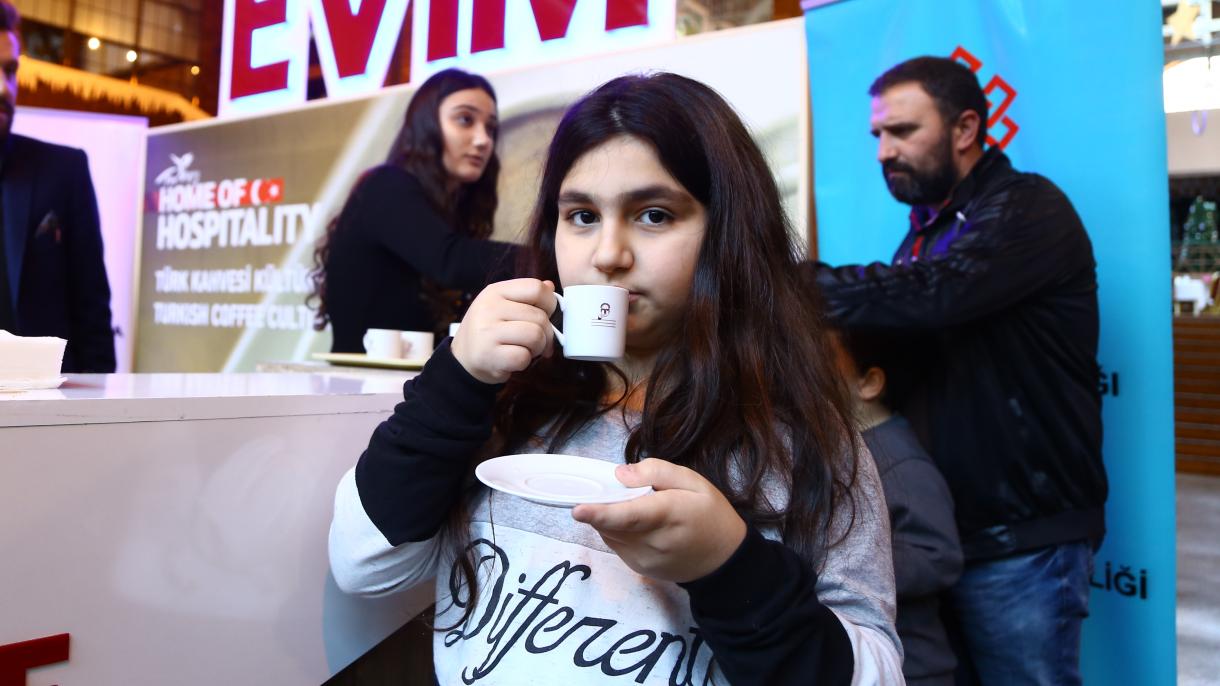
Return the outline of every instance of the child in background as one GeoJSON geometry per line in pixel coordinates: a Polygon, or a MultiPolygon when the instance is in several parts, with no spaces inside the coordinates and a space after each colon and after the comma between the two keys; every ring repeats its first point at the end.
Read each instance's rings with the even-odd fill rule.
{"type": "Polygon", "coordinates": [[[940,616],[939,595],[950,588],[962,573],[963,559],[955,523],[953,502],[948,486],[906,420],[887,406],[886,341],[874,333],[837,331],[834,337],[838,343],[840,367],[854,399],[861,435],[878,466],[889,511],[898,608],[897,628],[905,653],[903,671],[909,686],[953,686],[956,660],[940,616]]]}
{"type": "Polygon", "coordinates": [[[492,284],[476,297],[453,340],[439,347],[338,487],[330,540],[331,568],[341,589],[376,596],[436,579],[435,673],[442,684],[844,684],[901,684],[901,651],[893,624],[894,601],[888,523],[877,469],[856,438],[851,406],[817,307],[805,297],[796,267],[798,256],[770,168],[746,128],[724,99],[703,84],[671,73],[616,78],[580,100],[565,115],[548,150],[528,243],[526,277],[492,284]],[[617,464],[616,478],[628,487],[651,486],[656,492],[622,503],[555,509],[486,488],[471,476],[480,459],[528,452],[578,455],[617,464]],[[625,356],[613,364],[566,359],[556,350],[551,327],[556,289],[583,284],[617,285],[629,290],[625,356]]]}

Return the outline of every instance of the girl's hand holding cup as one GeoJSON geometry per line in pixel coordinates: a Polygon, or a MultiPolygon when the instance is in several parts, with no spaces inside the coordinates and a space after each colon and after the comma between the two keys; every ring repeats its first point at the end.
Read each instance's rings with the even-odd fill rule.
{"type": "Polygon", "coordinates": [[[466,313],[451,346],[454,356],[467,372],[480,381],[490,384],[505,383],[512,373],[526,369],[536,357],[552,352],[553,332],[549,318],[557,304],[553,282],[522,278],[491,284],[477,296],[466,313]]]}

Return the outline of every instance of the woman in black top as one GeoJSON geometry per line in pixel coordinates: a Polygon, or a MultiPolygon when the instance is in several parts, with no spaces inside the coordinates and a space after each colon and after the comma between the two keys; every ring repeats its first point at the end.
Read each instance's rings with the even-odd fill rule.
{"type": "Polygon", "coordinates": [[[510,274],[516,250],[513,245],[486,240],[492,231],[499,164],[495,149],[498,127],[494,89],[483,77],[452,69],[433,74],[415,93],[385,164],[365,171],[314,253],[314,298],[318,301],[315,329],[320,330],[330,323],[333,329],[332,352],[365,352],[362,339],[369,328],[444,332],[448,324],[459,319],[471,296],[483,287],[510,274]]]}

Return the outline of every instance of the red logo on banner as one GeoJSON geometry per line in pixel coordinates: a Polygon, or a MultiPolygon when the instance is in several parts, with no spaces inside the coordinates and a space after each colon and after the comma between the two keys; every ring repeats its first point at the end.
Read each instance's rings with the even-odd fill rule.
{"type": "Polygon", "coordinates": [[[358,11],[354,12],[348,0],[320,0],[329,32],[327,39],[338,36],[339,40],[330,40],[339,75],[345,77],[365,73],[369,65],[369,60],[385,11],[386,0],[363,0],[358,11]]]}
{"type": "MultiPolygon", "coordinates": [[[[328,96],[353,95],[376,91],[384,85],[411,0],[225,0],[220,72],[220,115],[257,112],[305,101],[310,54],[309,45],[311,30],[328,96]]],[[[673,2],[652,3],[657,16],[650,18],[649,0],[531,0],[509,4],[507,0],[414,0],[416,9],[412,42],[422,50],[412,60],[412,80],[421,80],[426,68],[440,68],[436,61],[477,58],[494,59],[496,69],[521,66],[568,55],[575,56],[673,38],[673,2]],[[604,22],[593,23],[588,9],[577,12],[577,3],[605,5],[604,22]],[[459,44],[459,33],[470,30],[468,55],[459,44]],[[615,36],[621,28],[636,28],[615,36]]]]}
{"type": "Polygon", "coordinates": [[[69,634],[65,633],[52,636],[0,646],[0,686],[25,686],[27,670],[34,668],[66,661],[69,659],[69,634]]]}
{"type": "Polygon", "coordinates": [[[146,212],[172,212],[221,209],[282,203],[285,193],[285,183],[283,178],[229,178],[218,181],[203,181],[200,171],[190,168],[195,158],[192,152],[179,155],[169,154],[172,164],[158,174],[153,183],[159,188],[150,192],[146,200],[146,212]]]}
{"type": "MultiPolygon", "coordinates": [[[[989,114],[987,122],[988,133],[986,143],[1004,150],[1019,131],[1018,125],[1005,114],[1018,94],[1007,81],[997,74],[993,76],[983,89],[989,103],[989,114]],[[993,136],[997,123],[1003,123],[1005,132],[1002,138],[998,139],[993,136]],[[997,104],[993,98],[993,93],[998,90],[1003,92],[1003,99],[997,104]]],[[[962,62],[977,74],[982,66],[983,62],[959,44],[949,58],[962,62]]]]}
{"type": "Polygon", "coordinates": [[[248,197],[242,204],[253,204],[257,205],[265,203],[273,203],[280,202],[283,198],[284,179],[280,178],[273,179],[256,179],[251,183],[248,197]]]}
{"type": "Polygon", "coordinates": [[[237,98],[285,88],[288,83],[289,64],[286,60],[257,67],[252,67],[253,42],[252,37],[255,30],[274,26],[285,21],[287,16],[286,0],[269,0],[260,4],[255,0],[239,0],[234,4],[233,33],[233,66],[230,98],[237,98]]]}
{"type": "MultiPolygon", "coordinates": [[[[428,0],[430,4],[427,58],[431,61],[458,56],[458,0],[428,0]]],[[[506,0],[474,0],[472,22],[471,53],[505,48],[505,30],[506,0]]],[[[577,0],[529,0],[539,37],[543,42],[566,37],[577,0]]],[[[607,32],[626,27],[648,25],[647,0],[606,0],[606,16],[604,28],[607,32]]]]}

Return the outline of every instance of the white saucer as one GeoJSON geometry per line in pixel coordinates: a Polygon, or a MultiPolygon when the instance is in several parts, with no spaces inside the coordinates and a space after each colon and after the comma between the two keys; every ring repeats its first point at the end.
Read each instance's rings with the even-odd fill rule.
{"type": "Polygon", "coordinates": [[[421,370],[426,363],[428,359],[379,358],[357,353],[314,353],[310,356],[314,359],[328,362],[334,365],[342,365],[364,367],[415,370],[421,370]]]}
{"type": "Polygon", "coordinates": [[[616,464],[600,460],[577,456],[549,454],[519,454],[494,458],[476,466],[476,477],[489,487],[544,505],[568,508],[585,503],[616,503],[634,499],[652,492],[651,486],[628,488],[621,484],[614,475],[616,464]]]}
{"type": "Polygon", "coordinates": [[[66,377],[62,376],[56,377],[49,377],[37,379],[16,379],[8,380],[0,379],[0,392],[11,392],[31,390],[35,390],[56,389],[66,381],[66,377]]]}

